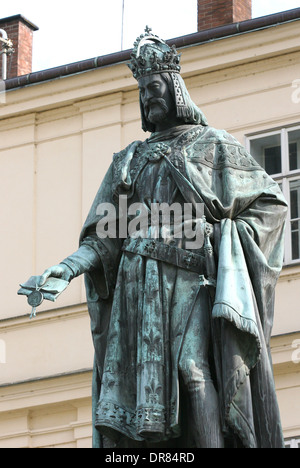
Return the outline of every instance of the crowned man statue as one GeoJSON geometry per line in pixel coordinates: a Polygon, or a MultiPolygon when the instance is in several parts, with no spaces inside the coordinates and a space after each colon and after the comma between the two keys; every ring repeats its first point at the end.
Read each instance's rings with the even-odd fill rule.
{"type": "Polygon", "coordinates": [[[135,42],[129,66],[139,85],[142,128],[152,134],[144,141],[136,141],[116,154],[97,194],[81,233],[79,249],[59,264],[46,270],[40,278],[40,286],[51,276],[69,281],[81,274],[85,275],[86,291],[95,351],[93,387],[93,411],[94,447],[180,447],[221,448],[226,447],[283,448],[282,432],[274,385],[269,347],[273,318],[275,285],[282,267],[284,226],[287,206],[279,188],[237,140],[224,131],[211,128],[202,112],[192,101],[180,73],[180,57],[176,50],[147,29],[135,42]],[[156,206],[189,208],[190,218],[182,208],[182,217],[173,215],[173,223],[165,230],[164,215],[158,214],[156,224],[130,236],[129,227],[137,211],[150,218],[156,206]],[[104,235],[100,228],[107,214],[101,207],[112,206],[126,224],[126,236],[117,228],[114,235],[104,235]],[[202,232],[204,241],[192,244],[189,230],[182,229],[182,236],[175,234],[188,224],[196,232],[202,232]],[[128,209],[126,213],[119,206],[125,202],[128,209]]]}

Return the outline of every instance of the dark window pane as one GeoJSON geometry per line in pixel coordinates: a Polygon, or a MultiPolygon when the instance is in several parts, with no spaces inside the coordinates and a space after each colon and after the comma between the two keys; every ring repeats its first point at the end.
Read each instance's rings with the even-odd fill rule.
{"type": "Polygon", "coordinates": [[[251,140],[250,145],[250,151],[252,155],[262,167],[264,167],[267,173],[271,175],[280,173],[282,172],[281,155],[281,135],[279,134],[269,136],[251,140]]]}
{"type": "Polygon", "coordinates": [[[294,170],[298,169],[297,156],[297,143],[290,143],[289,146],[289,156],[290,170],[294,170]]]}
{"type": "Polygon", "coordinates": [[[300,129],[298,130],[292,131],[288,133],[289,147],[289,162],[290,170],[296,170],[300,168],[300,129]]]}
{"type": "Polygon", "coordinates": [[[290,182],[290,206],[291,220],[296,220],[294,219],[300,218],[300,180],[298,180],[290,182]]]}
{"type": "Polygon", "coordinates": [[[298,198],[298,191],[296,190],[291,189],[290,196],[290,203],[291,219],[293,219],[297,218],[299,213],[298,198]]]}
{"type": "MultiPolygon", "coordinates": [[[[294,260],[299,258],[299,229],[298,230],[296,231],[292,231],[292,235],[291,233],[292,239],[292,259],[294,260]]],[[[298,225],[298,229],[299,227],[298,225]]]]}
{"type": "Polygon", "coordinates": [[[291,236],[292,258],[294,260],[300,258],[300,180],[295,180],[290,182],[290,203],[291,225],[291,236]]]}
{"type": "Polygon", "coordinates": [[[276,147],[271,147],[265,148],[265,169],[268,174],[276,174],[281,172],[281,147],[279,146],[274,146],[276,147]]]}

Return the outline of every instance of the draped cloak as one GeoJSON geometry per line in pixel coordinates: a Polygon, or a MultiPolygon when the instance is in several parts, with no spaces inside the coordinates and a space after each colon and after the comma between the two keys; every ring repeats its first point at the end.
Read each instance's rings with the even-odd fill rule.
{"type": "MultiPolygon", "coordinates": [[[[184,125],[172,131],[157,133],[144,142],[134,142],[121,152],[116,154],[96,196],[82,231],[79,243],[95,250],[101,261],[101,267],[84,275],[95,353],[93,380],[93,401],[94,447],[103,447],[102,427],[98,427],[99,411],[105,411],[112,422],[113,434],[119,431],[137,441],[141,440],[135,429],[130,434],[130,428],[136,427],[139,414],[130,414],[117,402],[98,407],[102,379],[109,390],[106,371],[112,365],[106,352],[113,336],[130,325],[122,315],[120,299],[122,284],[127,273],[128,253],[122,249],[124,238],[120,236],[99,239],[95,234],[97,224],[101,218],[97,207],[104,203],[115,205],[118,214],[118,196],[125,195],[129,206],[131,200],[137,201],[138,184],[146,184],[143,174],[149,165],[162,160],[169,168],[169,173],[182,200],[195,206],[199,203],[204,203],[206,220],[214,226],[214,253],[217,267],[216,288],[210,311],[211,316],[212,350],[215,379],[220,405],[222,428],[228,441],[235,438],[241,446],[249,448],[283,448],[282,431],[274,384],[269,346],[274,314],[274,289],[282,267],[284,226],[287,206],[279,187],[266,173],[240,143],[225,131],[202,125],[184,125]],[[114,320],[111,315],[114,309],[120,311],[114,320]]],[[[164,433],[176,438],[181,434],[178,364],[178,358],[184,338],[185,327],[199,291],[198,276],[178,267],[156,265],[164,261],[151,263],[151,285],[144,284],[142,293],[146,304],[148,291],[168,273],[166,268],[177,269],[176,283],[172,294],[180,297],[185,290],[185,297],[174,301],[174,309],[182,301],[181,312],[174,312],[173,330],[181,328],[180,333],[174,333],[171,342],[173,388],[169,426],[164,433]]],[[[148,381],[149,396],[158,397],[148,381]]],[[[124,366],[124,356],[116,365],[121,372],[120,363],[124,366]]],[[[137,254],[134,261],[147,261],[137,254]]],[[[116,356],[122,355],[122,350],[114,351],[116,356]]],[[[130,302],[128,308],[134,309],[136,305],[130,302]]],[[[126,394],[126,387],[118,391],[126,394]]]]}

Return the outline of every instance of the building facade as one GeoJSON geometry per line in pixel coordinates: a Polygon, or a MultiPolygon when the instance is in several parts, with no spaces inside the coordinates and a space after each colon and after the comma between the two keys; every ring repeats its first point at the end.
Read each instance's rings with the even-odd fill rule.
{"type": "MultiPolygon", "coordinates": [[[[92,60],[8,79],[0,96],[1,257],[3,268],[1,285],[0,332],[0,447],[91,447],[91,389],[93,349],[82,277],[75,279],[55,303],[44,301],[35,319],[29,320],[30,308],[24,296],[17,296],[18,284],[56,264],[77,249],[80,230],[94,197],[114,154],[134,140],[148,137],[141,129],[137,85],[126,65],[130,50],[92,60]]],[[[216,27],[172,40],[182,54],[182,73],[193,100],[200,106],[212,127],[225,129],[245,145],[281,186],[290,206],[286,232],[285,263],[277,286],[275,319],[271,344],[276,388],[287,446],[295,447],[300,436],[300,329],[299,306],[300,274],[300,52],[299,40],[300,8],[279,14],[216,27]]]]}

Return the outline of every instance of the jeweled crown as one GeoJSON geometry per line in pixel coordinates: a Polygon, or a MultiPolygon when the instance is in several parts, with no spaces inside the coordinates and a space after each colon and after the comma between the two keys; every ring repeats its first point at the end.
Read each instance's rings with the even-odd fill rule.
{"type": "Polygon", "coordinates": [[[151,29],[147,26],[145,29],[145,33],[140,35],[135,41],[133,50],[131,54],[131,61],[128,65],[132,72],[135,79],[137,80],[143,76],[171,71],[179,73],[181,68],[179,64],[180,62],[180,56],[177,52],[175,45],[170,46],[163,40],[156,35],[152,34],[151,29]]]}

